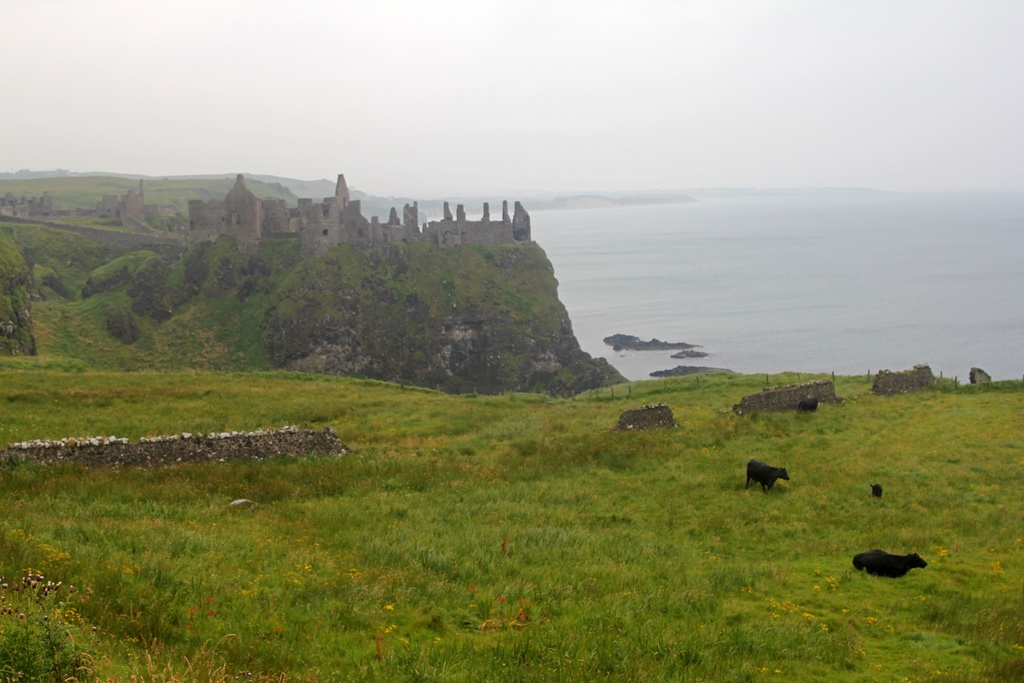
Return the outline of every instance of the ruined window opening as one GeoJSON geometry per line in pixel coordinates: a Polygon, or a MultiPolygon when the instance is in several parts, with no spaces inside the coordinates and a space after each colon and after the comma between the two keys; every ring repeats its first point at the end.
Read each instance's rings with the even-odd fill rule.
{"type": "Polygon", "coordinates": [[[327,236],[328,234],[328,229],[323,229],[322,234],[323,236],[327,236]]]}

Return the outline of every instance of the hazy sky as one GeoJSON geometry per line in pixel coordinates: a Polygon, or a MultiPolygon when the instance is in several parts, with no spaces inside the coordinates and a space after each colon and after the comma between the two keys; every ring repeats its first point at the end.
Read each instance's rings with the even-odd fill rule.
{"type": "Polygon", "coordinates": [[[867,186],[887,190],[1024,189],[1024,0],[659,1],[315,0],[4,0],[2,12],[4,93],[0,111],[0,172],[53,169],[169,175],[248,172],[316,180],[345,173],[350,186],[374,194],[428,198],[501,190],[614,190],[752,186],[762,187],[867,186]]]}

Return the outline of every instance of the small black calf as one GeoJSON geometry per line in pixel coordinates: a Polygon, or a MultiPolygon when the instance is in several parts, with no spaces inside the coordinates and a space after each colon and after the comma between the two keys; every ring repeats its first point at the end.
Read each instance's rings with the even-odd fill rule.
{"type": "Polygon", "coordinates": [[[894,555],[878,549],[874,549],[855,555],[853,559],[853,564],[857,570],[865,570],[870,574],[895,578],[904,576],[913,568],[924,568],[928,564],[916,553],[905,555],[894,555]]]}
{"type": "Polygon", "coordinates": [[[778,479],[791,480],[785,468],[772,467],[761,461],[756,459],[752,459],[748,462],[747,469],[747,478],[745,488],[748,488],[751,480],[761,484],[764,493],[771,488],[778,479]]]}
{"type": "Polygon", "coordinates": [[[817,409],[819,402],[817,398],[809,397],[800,400],[797,406],[798,412],[813,412],[817,409]]]}
{"type": "Polygon", "coordinates": [[[873,497],[880,498],[882,497],[882,486],[876,483],[875,484],[871,484],[871,488],[873,497]]]}

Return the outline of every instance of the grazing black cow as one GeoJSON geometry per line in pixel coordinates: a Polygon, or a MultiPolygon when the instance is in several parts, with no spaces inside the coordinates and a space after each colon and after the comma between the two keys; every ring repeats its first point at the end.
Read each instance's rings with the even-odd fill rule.
{"type": "Polygon", "coordinates": [[[791,480],[785,468],[772,467],[761,461],[756,459],[752,459],[748,462],[747,469],[747,478],[745,488],[748,488],[751,480],[760,483],[764,492],[770,489],[778,479],[791,480]]]}
{"type": "Polygon", "coordinates": [[[882,497],[882,492],[883,490],[880,484],[874,483],[876,484],[871,484],[871,488],[873,497],[880,498],[882,497]]]}
{"type": "Polygon", "coordinates": [[[819,402],[817,398],[809,397],[800,400],[797,406],[797,412],[813,412],[817,409],[819,402]]]}
{"type": "Polygon", "coordinates": [[[895,578],[904,576],[913,568],[923,568],[927,566],[927,562],[916,553],[905,555],[896,555],[877,549],[868,551],[853,556],[853,564],[858,571],[864,569],[870,574],[895,578]]]}

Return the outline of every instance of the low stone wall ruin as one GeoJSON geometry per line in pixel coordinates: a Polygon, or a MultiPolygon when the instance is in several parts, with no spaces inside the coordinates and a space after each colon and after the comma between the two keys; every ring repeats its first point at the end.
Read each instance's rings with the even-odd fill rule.
{"type": "Polygon", "coordinates": [[[915,365],[912,370],[899,372],[892,372],[888,370],[881,370],[875,375],[871,392],[880,396],[886,396],[918,390],[931,385],[934,381],[934,375],[928,365],[915,365]]]}
{"type": "Polygon", "coordinates": [[[278,456],[303,456],[315,453],[327,455],[345,455],[349,450],[340,440],[332,427],[327,426],[320,430],[303,430],[296,427],[284,427],[280,429],[206,434],[192,434],[186,433],[170,436],[144,438],[132,444],[127,439],[112,437],[69,438],[51,441],[31,441],[12,444],[0,453],[0,462],[17,459],[43,463],[72,462],[88,466],[155,466],[182,463],[244,461],[262,460],[278,456]]]}
{"type": "Polygon", "coordinates": [[[641,430],[657,428],[676,427],[677,423],[669,406],[663,403],[645,405],[638,409],[625,411],[619,418],[616,429],[621,430],[641,430]]]}
{"type": "Polygon", "coordinates": [[[824,380],[809,383],[764,388],[761,392],[743,397],[739,404],[733,405],[733,411],[739,415],[751,412],[776,412],[796,410],[799,402],[806,398],[815,398],[821,403],[837,403],[834,384],[831,380],[824,380]]]}
{"type": "Polygon", "coordinates": [[[969,372],[969,380],[971,384],[992,383],[991,377],[988,373],[981,369],[976,367],[972,367],[969,372]]]}

